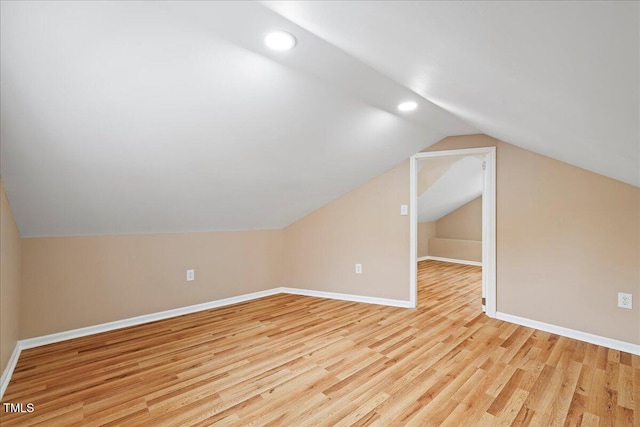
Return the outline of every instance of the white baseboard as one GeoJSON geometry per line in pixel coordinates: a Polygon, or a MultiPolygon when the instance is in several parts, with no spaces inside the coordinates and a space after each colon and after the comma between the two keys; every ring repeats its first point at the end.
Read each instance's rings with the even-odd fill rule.
{"type": "Polygon", "coordinates": [[[27,349],[99,333],[171,318],[183,315],[252,300],[280,293],[278,288],[271,289],[242,295],[190,306],[158,312],[121,320],[96,325],[42,336],[18,341],[22,349],[27,349]]]}
{"type": "Polygon", "coordinates": [[[497,312],[496,317],[497,319],[524,326],[563,336],[617,350],[637,355],[640,355],[640,345],[588,333],[546,323],[505,313],[497,312]]]}
{"type": "Polygon", "coordinates": [[[11,356],[5,368],[0,377],[0,400],[1,400],[7,387],[9,383],[19,358],[22,349],[20,345],[20,341],[18,341],[15,346],[11,356]]]}
{"type": "Polygon", "coordinates": [[[41,346],[100,333],[171,318],[183,315],[256,299],[281,293],[311,296],[342,300],[400,307],[409,307],[409,301],[396,300],[361,296],[283,287],[279,287],[266,290],[180,308],[163,311],[135,317],[62,332],[22,340],[18,342],[21,350],[28,349],[41,346]]]}
{"type": "MultiPolygon", "coordinates": [[[[0,378],[0,400],[8,385],[22,350],[104,332],[170,318],[256,299],[281,293],[316,297],[405,308],[411,308],[409,301],[355,295],[285,287],[275,288],[209,302],[140,316],[78,329],[22,340],[17,342],[10,359],[0,378]]],[[[496,318],[505,321],[529,327],[634,354],[640,355],[640,345],[625,342],[570,329],[509,314],[497,312],[496,318]]],[[[437,259],[428,256],[428,259],[443,260],[447,262],[454,262],[460,260],[437,259]]]]}
{"type": "Polygon", "coordinates": [[[410,307],[409,301],[397,300],[336,293],[284,287],[280,287],[189,306],[135,317],[62,332],[21,340],[17,342],[13,353],[0,379],[0,400],[8,385],[22,350],[41,346],[100,333],[143,324],[215,308],[248,301],[281,293],[309,296],[398,307],[410,307]]]}
{"type": "Polygon", "coordinates": [[[348,301],[381,305],[406,308],[411,308],[410,301],[372,297],[321,291],[295,288],[283,287],[280,288],[281,292],[291,294],[324,298],[348,301]]]}
{"type": "Polygon", "coordinates": [[[482,262],[464,260],[448,258],[429,256],[424,256],[426,257],[421,257],[417,259],[417,261],[430,260],[445,262],[460,264],[476,266],[482,266],[482,262]]]}

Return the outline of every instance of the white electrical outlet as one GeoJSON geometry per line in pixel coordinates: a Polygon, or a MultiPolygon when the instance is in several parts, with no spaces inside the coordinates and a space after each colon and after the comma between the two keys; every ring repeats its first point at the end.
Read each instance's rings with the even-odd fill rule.
{"type": "Polygon", "coordinates": [[[619,292],[618,295],[618,307],[628,309],[632,309],[632,294],[619,292]]]}
{"type": "Polygon", "coordinates": [[[362,274],[362,264],[355,264],[355,273],[358,274],[362,274]]]}
{"type": "Polygon", "coordinates": [[[401,205],[400,214],[403,215],[408,215],[408,205],[401,205]]]}
{"type": "Polygon", "coordinates": [[[188,269],[190,270],[186,270],[186,280],[189,281],[194,281],[195,277],[194,269],[188,269]]]}

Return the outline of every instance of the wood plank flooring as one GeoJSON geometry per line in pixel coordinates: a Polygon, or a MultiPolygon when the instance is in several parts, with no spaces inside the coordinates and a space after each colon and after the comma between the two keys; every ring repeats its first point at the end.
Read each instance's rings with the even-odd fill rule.
{"type": "Polygon", "coordinates": [[[406,309],[291,295],[280,295],[23,351],[3,401],[35,405],[33,413],[7,413],[0,407],[1,426],[47,425],[51,426],[100,425],[153,426],[258,425],[283,426],[348,426],[575,425],[640,426],[640,357],[484,317],[480,310],[480,268],[429,261],[419,263],[419,309],[406,309]]]}

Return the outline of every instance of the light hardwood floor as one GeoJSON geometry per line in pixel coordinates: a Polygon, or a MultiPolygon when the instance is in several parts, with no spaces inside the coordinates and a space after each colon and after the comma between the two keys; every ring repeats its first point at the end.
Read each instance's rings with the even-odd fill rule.
{"type": "Polygon", "coordinates": [[[1,426],[44,425],[145,425],[149,426],[226,425],[316,426],[359,425],[393,426],[466,425],[600,425],[640,427],[640,357],[488,318],[480,313],[480,268],[429,261],[419,264],[419,309],[406,309],[291,295],[281,295],[23,351],[3,402],[34,403],[35,412],[18,414],[0,413],[1,426]]]}

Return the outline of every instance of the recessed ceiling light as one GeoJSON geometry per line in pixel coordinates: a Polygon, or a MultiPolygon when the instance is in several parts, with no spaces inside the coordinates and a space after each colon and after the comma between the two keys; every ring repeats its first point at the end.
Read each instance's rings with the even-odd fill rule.
{"type": "Polygon", "coordinates": [[[412,111],[416,109],[417,107],[417,103],[412,101],[407,101],[409,102],[404,102],[398,105],[398,110],[403,112],[412,111]]]}
{"type": "Polygon", "coordinates": [[[296,41],[295,37],[291,34],[284,31],[279,30],[269,33],[265,38],[265,44],[270,48],[277,51],[283,51],[292,49],[296,45],[296,41]]]}

